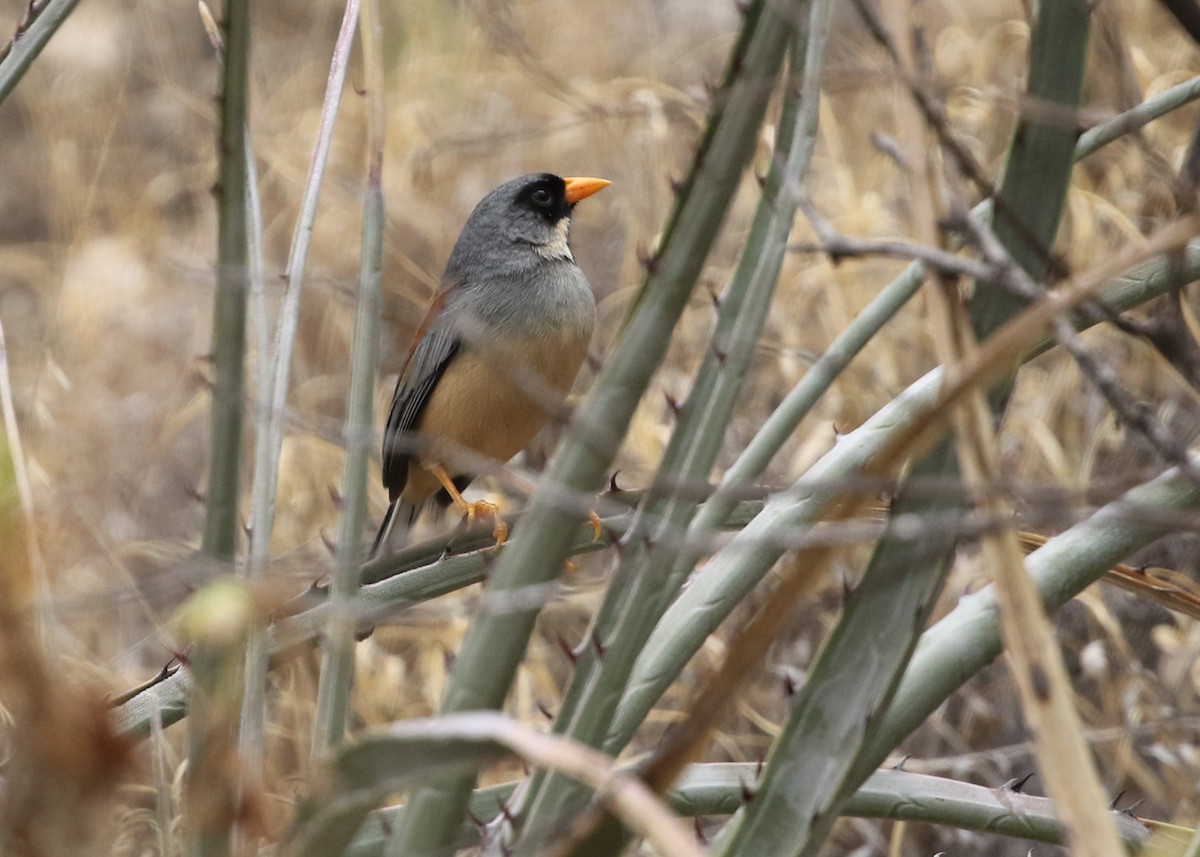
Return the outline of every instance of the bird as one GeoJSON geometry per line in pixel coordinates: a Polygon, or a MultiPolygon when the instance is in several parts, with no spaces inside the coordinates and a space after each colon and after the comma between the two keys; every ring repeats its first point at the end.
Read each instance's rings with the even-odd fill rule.
{"type": "Polygon", "coordinates": [[[468,520],[490,516],[497,547],[504,542],[508,532],[493,503],[464,501],[461,494],[480,464],[504,463],[526,446],[550,418],[572,386],[589,349],[596,318],[595,299],[587,279],[571,252],[569,233],[574,205],[610,185],[606,179],[537,173],[510,180],[485,195],[470,214],[450,254],[442,280],[413,339],[394,391],[383,435],[381,477],[390,502],[369,554],[373,558],[392,540],[394,527],[409,529],[426,506],[453,504],[468,520]]]}

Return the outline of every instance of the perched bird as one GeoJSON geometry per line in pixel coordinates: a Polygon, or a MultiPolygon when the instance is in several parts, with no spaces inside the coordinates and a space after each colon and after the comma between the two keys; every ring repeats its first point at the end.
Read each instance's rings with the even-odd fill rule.
{"type": "Polygon", "coordinates": [[[383,437],[382,476],[391,501],[371,551],[373,557],[388,542],[394,525],[410,526],[427,502],[452,503],[466,516],[489,515],[494,519],[496,541],[502,543],[507,533],[492,504],[465,502],[460,493],[472,479],[473,464],[508,461],[536,435],[573,383],[587,352],[595,321],[595,301],[586,278],[574,259],[568,241],[573,205],[611,184],[598,178],[563,178],[550,174],[535,174],[509,181],[486,195],[471,213],[451,253],[442,282],[414,339],[397,383],[383,437]]]}

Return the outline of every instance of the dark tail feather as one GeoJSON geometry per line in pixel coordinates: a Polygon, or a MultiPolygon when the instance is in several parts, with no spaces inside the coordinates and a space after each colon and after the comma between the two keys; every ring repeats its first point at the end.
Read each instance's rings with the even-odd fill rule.
{"type": "Polygon", "coordinates": [[[378,555],[380,547],[386,540],[392,525],[397,504],[393,501],[388,507],[384,515],[379,529],[376,535],[368,555],[368,560],[373,559],[378,555]]]}
{"type": "Polygon", "coordinates": [[[368,556],[368,560],[376,558],[380,551],[395,540],[394,530],[398,530],[399,535],[406,536],[417,517],[420,511],[421,506],[413,506],[401,501],[394,501],[389,506],[384,516],[368,556]]]}

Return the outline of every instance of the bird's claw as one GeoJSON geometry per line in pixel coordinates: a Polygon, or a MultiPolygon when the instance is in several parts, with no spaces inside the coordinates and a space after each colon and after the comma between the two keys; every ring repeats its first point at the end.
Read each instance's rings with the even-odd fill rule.
{"type": "Polygon", "coordinates": [[[508,526],[501,516],[499,507],[493,503],[481,500],[466,504],[466,515],[468,524],[473,524],[477,518],[490,518],[493,523],[493,537],[495,541],[494,547],[498,548],[506,542],[508,535],[508,526]]]}

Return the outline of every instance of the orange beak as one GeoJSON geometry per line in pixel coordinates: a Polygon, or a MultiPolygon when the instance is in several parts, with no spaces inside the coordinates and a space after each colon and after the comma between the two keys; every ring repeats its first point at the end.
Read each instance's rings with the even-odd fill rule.
{"type": "Polygon", "coordinates": [[[569,205],[573,205],[579,201],[588,197],[600,191],[609,186],[611,182],[602,178],[579,177],[564,178],[566,189],[566,200],[569,205]]]}

